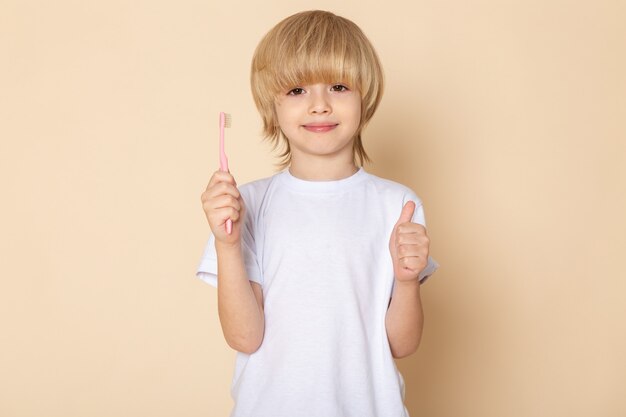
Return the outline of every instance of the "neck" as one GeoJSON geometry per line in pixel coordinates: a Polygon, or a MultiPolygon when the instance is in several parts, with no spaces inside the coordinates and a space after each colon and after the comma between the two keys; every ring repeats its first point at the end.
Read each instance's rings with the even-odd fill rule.
{"type": "Polygon", "coordinates": [[[300,161],[292,156],[292,160],[288,170],[294,177],[305,180],[312,181],[329,181],[345,179],[351,176],[357,172],[358,168],[352,160],[342,162],[329,160],[325,158],[318,160],[307,160],[306,164],[300,163],[300,161]]]}

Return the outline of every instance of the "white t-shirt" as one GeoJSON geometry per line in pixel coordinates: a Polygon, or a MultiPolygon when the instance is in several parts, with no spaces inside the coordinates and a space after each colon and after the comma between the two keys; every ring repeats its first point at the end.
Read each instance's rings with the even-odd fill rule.
{"type": "MultiPolygon", "coordinates": [[[[404,381],[393,360],[385,328],[385,318],[394,282],[393,267],[388,247],[390,235],[405,203],[411,199],[417,204],[412,222],[425,224],[422,202],[410,189],[400,184],[371,175],[362,168],[347,179],[332,181],[307,181],[296,178],[287,170],[270,177],[239,186],[247,209],[242,248],[249,279],[262,285],[264,297],[265,329],[264,338],[259,350],[249,355],[238,351],[231,391],[235,405],[230,417],[408,417],[404,402],[404,381]]],[[[196,275],[211,285],[217,286],[217,266],[214,238],[211,234],[196,275]]],[[[428,265],[419,277],[424,280],[439,267],[430,257],[428,265]]]]}

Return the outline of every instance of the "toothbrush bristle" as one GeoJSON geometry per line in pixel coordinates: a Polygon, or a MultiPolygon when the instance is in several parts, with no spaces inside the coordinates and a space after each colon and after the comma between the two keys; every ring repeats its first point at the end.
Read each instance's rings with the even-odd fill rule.
{"type": "Polygon", "coordinates": [[[230,128],[232,124],[232,118],[230,114],[226,113],[224,113],[224,124],[225,128],[230,128]]]}

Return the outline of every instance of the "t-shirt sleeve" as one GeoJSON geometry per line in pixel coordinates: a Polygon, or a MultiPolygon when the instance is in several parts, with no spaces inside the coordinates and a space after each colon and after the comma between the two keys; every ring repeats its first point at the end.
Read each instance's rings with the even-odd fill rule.
{"type": "MultiPolygon", "coordinates": [[[[262,286],[262,275],[257,261],[256,248],[250,222],[246,220],[246,225],[242,231],[242,249],[245,266],[249,280],[258,283],[262,286]]],[[[215,248],[215,236],[211,233],[202,255],[200,263],[197,269],[196,276],[205,282],[215,287],[218,285],[217,272],[217,256],[215,248]]]]}
{"type": "MultiPolygon", "coordinates": [[[[426,228],[426,222],[425,218],[424,209],[421,201],[414,192],[410,192],[405,198],[404,204],[410,200],[415,201],[416,207],[412,220],[413,223],[417,223],[422,225],[426,228]]],[[[424,282],[439,268],[439,264],[431,257],[429,255],[427,265],[425,269],[420,273],[419,277],[420,283],[424,282]]]]}

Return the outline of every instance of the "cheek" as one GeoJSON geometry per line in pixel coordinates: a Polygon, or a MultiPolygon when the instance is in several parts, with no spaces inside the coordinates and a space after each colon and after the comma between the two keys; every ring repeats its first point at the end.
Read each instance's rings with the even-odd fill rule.
{"type": "Polygon", "coordinates": [[[287,120],[289,119],[289,113],[284,106],[277,104],[276,103],[275,108],[275,112],[278,124],[280,125],[284,125],[287,120]]]}
{"type": "Polygon", "coordinates": [[[361,117],[361,104],[360,97],[359,99],[355,101],[351,107],[352,109],[352,115],[353,123],[357,126],[357,128],[360,123],[361,117]]]}
{"type": "Polygon", "coordinates": [[[293,109],[287,109],[286,107],[280,108],[280,106],[276,106],[276,121],[280,129],[283,133],[288,139],[292,137],[296,134],[298,127],[298,121],[294,114],[293,109]]]}

